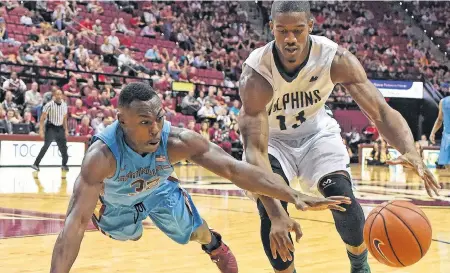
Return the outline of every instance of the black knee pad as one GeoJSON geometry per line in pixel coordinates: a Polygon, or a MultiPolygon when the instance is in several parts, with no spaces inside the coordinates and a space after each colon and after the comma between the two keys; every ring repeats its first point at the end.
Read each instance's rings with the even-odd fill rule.
{"type": "Polygon", "coordinates": [[[363,232],[365,220],[363,211],[360,205],[357,201],[353,193],[350,179],[343,174],[331,174],[322,178],[317,187],[324,197],[335,196],[346,196],[350,198],[352,202],[350,205],[345,204],[340,206],[345,208],[347,212],[343,212],[332,210],[332,212],[336,228],[342,239],[345,243],[351,246],[360,246],[363,242],[363,232]]]}

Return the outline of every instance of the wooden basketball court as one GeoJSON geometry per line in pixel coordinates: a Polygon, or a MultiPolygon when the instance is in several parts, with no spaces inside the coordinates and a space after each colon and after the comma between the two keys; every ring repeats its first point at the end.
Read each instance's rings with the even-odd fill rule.
{"type": "MultiPolygon", "coordinates": [[[[63,179],[59,168],[42,168],[37,177],[30,168],[0,168],[0,271],[5,273],[24,272],[49,272],[52,250],[58,233],[62,227],[66,210],[75,179],[80,168],[72,168],[63,179]]],[[[442,197],[435,199],[428,198],[425,191],[414,174],[406,172],[400,167],[392,167],[362,168],[355,165],[352,170],[358,190],[356,194],[360,200],[367,215],[376,204],[393,199],[409,200],[421,206],[432,223],[433,231],[433,240],[429,252],[419,263],[407,268],[388,268],[370,257],[372,272],[394,273],[427,273],[450,272],[450,177],[442,171],[435,172],[443,186],[442,197]]],[[[184,165],[176,167],[177,176],[183,181],[183,186],[191,192],[199,210],[210,226],[219,231],[236,255],[241,273],[273,272],[264,254],[259,236],[259,217],[253,201],[248,200],[238,188],[226,181],[196,166],[184,165]]],[[[187,245],[177,245],[148,223],[141,240],[134,242],[119,242],[106,237],[91,226],[82,243],[80,253],[71,272],[182,272],[210,273],[218,272],[215,266],[202,251],[197,243],[191,243],[187,245]]],[[[301,212],[290,209],[291,215],[300,222],[304,235],[300,243],[296,245],[296,265],[299,272],[334,273],[349,273],[349,265],[344,246],[335,230],[330,211],[318,212],[301,212]]],[[[295,182],[294,187],[300,189],[295,182]]]]}

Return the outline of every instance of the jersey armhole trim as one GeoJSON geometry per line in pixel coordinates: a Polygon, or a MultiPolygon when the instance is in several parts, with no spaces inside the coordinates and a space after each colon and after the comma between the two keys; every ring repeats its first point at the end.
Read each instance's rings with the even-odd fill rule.
{"type": "MultiPolygon", "coordinates": [[[[104,137],[96,136],[95,137],[95,138],[91,145],[96,141],[100,141],[104,144],[105,144],[114,157],[115,163],[116,161],[115,165],[116,165],[114,174],[112,177],[108,177],[105,179],[111,180],[115,180],[118,176],[120,172],[120,170],[119,161],[117,157],[121,155],[117,154],[119,155],[115,155],[114,151],[111,148],[105,141],[103,138],[104,137]]],[[[113,141],[112,145],[117,143],[116,142],[114,139],[114,143],[113,141]]]]}
{"type": "Polygon", "coordinates": [[[247,63],[249,62],[245,62],[244,65],[248,65],[249,66],[257,73],[265,79],[270,85],[273,90],[274,90],[274,86],[272,82],[273,79],[268,78],[268,77],[256,69],[254,65],[247,63]]]}

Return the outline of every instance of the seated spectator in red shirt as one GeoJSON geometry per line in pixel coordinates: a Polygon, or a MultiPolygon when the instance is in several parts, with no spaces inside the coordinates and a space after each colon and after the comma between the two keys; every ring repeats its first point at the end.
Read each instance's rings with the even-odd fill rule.
{"type": "Polygon", "coordinates": [[[95,89],[91,91],[91,92],[88,96],[86,100],[86,104],[88,108],[95,109],[99,109],[100,105],[101,107],[101,102],[99,98],[98,93],[96,89],[95,89]]]}
{"type": "Polygon", "coordinates": [[[93,27],[93,25],[89,18],[87,17],[86,19],[81,22],[80,23],[81,31],[92,31],[93,27]]]}
{"type": "Polygon", "coordinates": [[[65,84],[62,88],[63,91],[65,96],[70,97],[81,97],[80,91],[78,90],[77,86],[77,82],[76,78],[72,77],[67,84],[65,84]]]}
{"type": "Polygon", "coordinates": [[[82,117],[86,115],[87,114],[87,110],[86,107],[83,106],[83,103],[81,99],[77,99],[75,103],[75,106],[70,107],[70,116],[75,119],[76,119],[78,123],[81,121],[82,117]]]}
{"type": "Polygon", "coordinates": [[[234,123],[231,127],[229,133],[229,137],[232,142],[239,142],[240,140],[239,130],[238,123],[234,123]]]}
{"type": "Polygon", "coordinates": [[[364,131],[363,132],[367,139],[374,141],[378,140],[379,136],[378,130],[374,124],[374,123],[370,121],[370,125],[366,127],[364,131]]]}
{"type": "Polygon", "coordinates": [[[82,119],[81,124],[79,124],[76,128],[76,132],[75,130],[76,136],[86,136],[90,138],[93,134],[94,133],[94,129],[90,126],[89,125],[90,120],[89,116],[85,115],[82,119]]]}

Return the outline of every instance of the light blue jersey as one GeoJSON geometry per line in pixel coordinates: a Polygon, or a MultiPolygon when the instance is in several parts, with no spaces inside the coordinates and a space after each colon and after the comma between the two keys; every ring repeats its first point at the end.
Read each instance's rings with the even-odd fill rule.
{"type": "Polygon", "coordinates": [[[116,161],[116,171],[113,177],[104,180],[105,188],[103,197],[103,201],[114,206],[132,206],[142,201],[150,195],[158,195],[159,192],[164,189],[164,183],[173,183],[165,180],[173,173],[173,168],[168,159],[167,150],[167,142],[171,127],[170,122],[165,121],[161,134],[161,139],[160,144],[156,152],[142,156],[131,149],[126,143],[123,136],[123,132],[117,120],[105,129],[102,133],[94,136],[94,140],[99,139],[103,141],[109,148],[113,154],[116,161]]]}
{"type": "Polygon", "coordinates": [[[102,233],[118,240],[137,240],[143,233],[142,221],[149,217],[156,226],[172,239],[181,244],[187,243],[191,235],[203,222],[189,194],[181,188],[176,178],[170,176],[173,172],[173,167],[168,157],[168,140],[171,126],[170,122],[165,121],[162,129],[160,144],[156,152],[142,156],[134,151],[126,144],[123,131],[117,120],[100,134],[93,136],[93,141],[102,141],[109,147],[116,161],[116,171],[113,177],[104,180],[104,191],[100,198],[100,208],[96,210],[92,218],[93,223],[102,233]]]}

